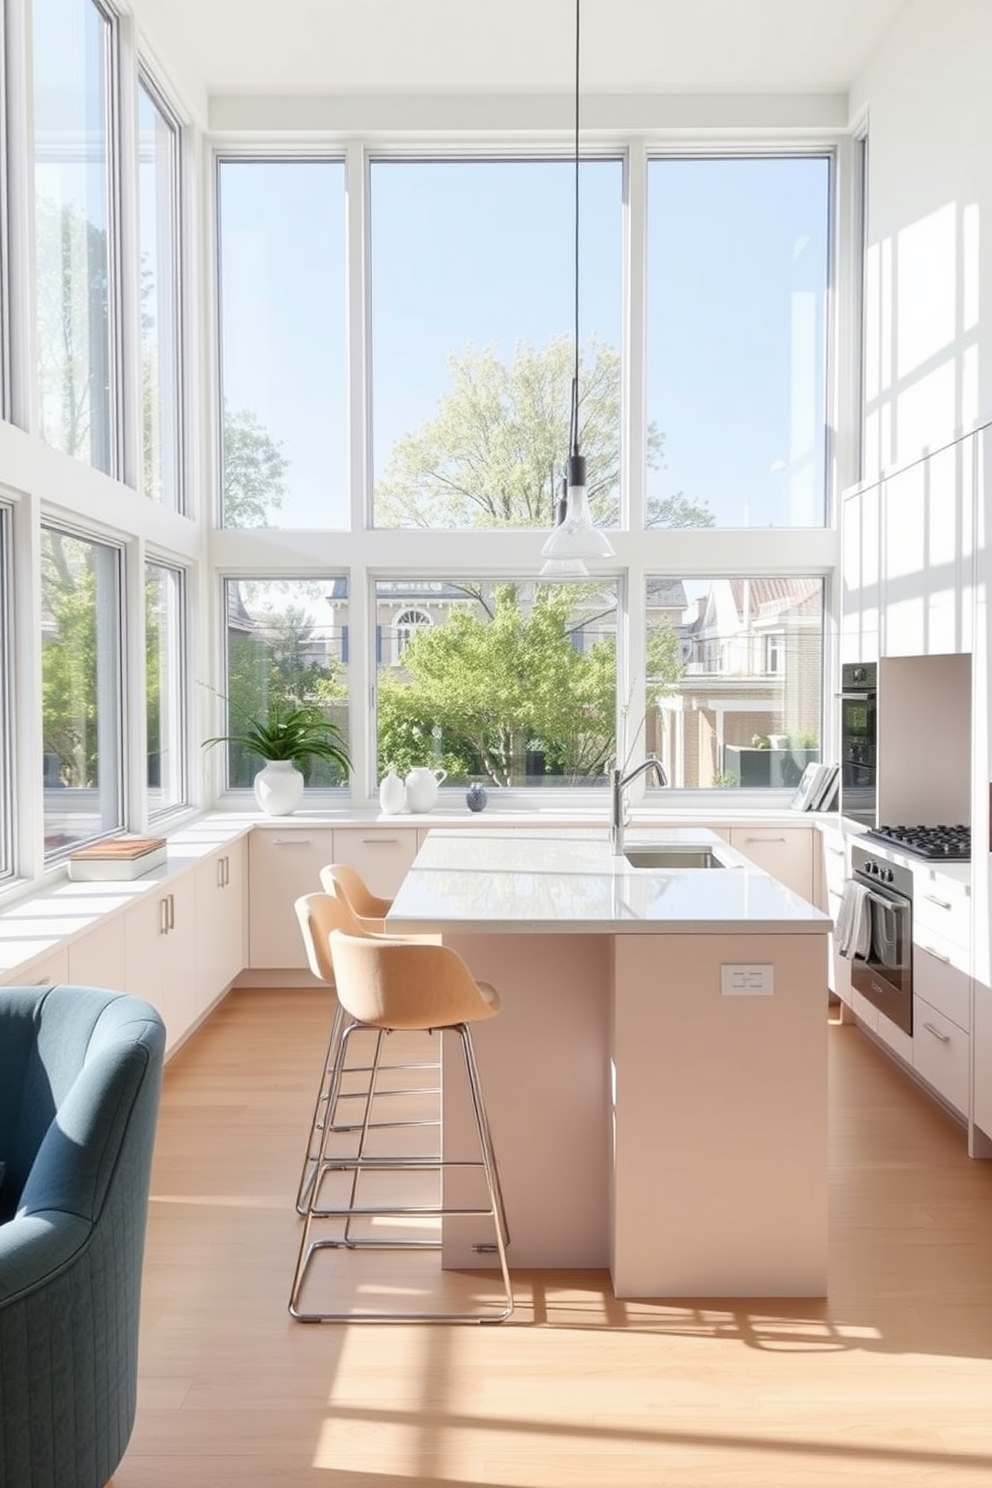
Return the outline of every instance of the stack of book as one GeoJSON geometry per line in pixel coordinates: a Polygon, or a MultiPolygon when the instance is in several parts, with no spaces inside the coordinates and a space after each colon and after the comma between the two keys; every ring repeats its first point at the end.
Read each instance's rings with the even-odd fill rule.
{"type": "Polygon", "coordinates": [[[167,846],[165,838],[117,837],[96,842],[72,852],[68,859],[69,878],[78,881],[129,880],[139,877],[165,861],[167,846]]]}
{"type": "Polygon", "coordinates": [[[803,811],[830,811],[836,809],[838,803],[840,770],[837,764],[810,763],[806,766],[802,779],[790,804],[792,809],[803,811]]]}

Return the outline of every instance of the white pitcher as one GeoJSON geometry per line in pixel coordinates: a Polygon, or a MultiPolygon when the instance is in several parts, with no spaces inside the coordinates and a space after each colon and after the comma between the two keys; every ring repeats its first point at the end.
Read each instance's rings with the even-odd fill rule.
{"type": "Polygon", "coordinates": [[[417,813],[429,812],[436,804],[438,799],[438,787],[447,777],[447,773],[443,768],[415,767],[407,775],[404,782],[406,789],[407,806],[410,812],[417,813]]]}

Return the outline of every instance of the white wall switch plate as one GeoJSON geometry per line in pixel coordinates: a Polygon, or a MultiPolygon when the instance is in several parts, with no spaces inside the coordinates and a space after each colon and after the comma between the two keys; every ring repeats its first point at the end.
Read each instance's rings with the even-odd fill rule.
{"type": "Polygon", "coordinates": [[[774,967],[770,964],[721,964],[721,996],[751,996],[774,995],[774,967]]]}

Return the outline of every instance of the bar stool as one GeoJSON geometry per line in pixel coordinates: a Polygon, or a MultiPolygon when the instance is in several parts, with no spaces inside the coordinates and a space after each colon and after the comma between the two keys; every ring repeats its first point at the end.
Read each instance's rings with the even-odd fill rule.
{"type": "Polygon", "coordinates": [[[331,863],[320,869],[321,886],[324,891],[344,900],[364,930],[372,932],[383,932],[385,918],[392,904],[391,899],[376,895],[370,889],[356,869],[350,865],[331,863]]]}
{"type": "MultiPolygon", "coordinates": [[[[297,898],[294,907],[301,929],[310,970],[316,978],[334,988],[334,971],[330,953],[329,935],[335,929],[359,936],[365,933],[346,901],[327,893],[314,893],[297,898]]],[[[306,1213],[307,1197],[316,1177],[322,1132],[326,1116],[328,1095],[334,1066],[339,1056],[341,1035],[344,1019],[340,1001],[336,1000],[297,1190],[296,1209],[301,1216],[306,1213]]],[[[439,1060],[387,1064],[387,1069],[432,1073],[435,1081],[432,1085],[417,1084],[393,1090],[393,1094],[439,1094],[439,1060]]],[[[379,1073],[383,1036],[380,1032],[376,1037],[371,1065],[353,1066],[346,1072],[350,1075],[367,1075],[370,1081],[379,1073]]],[[[335,1126],[334,1131],[365,1133],[369,1126],[367,1110],[359,1121],[335,1126]]],[[[380,1121],[373,1124],[375,1128],[390,1126],[408,1126],[414,1123],[380,1121]]],[[[361,1093],[342,1092],[340,1099],[361,1098],[361,1093]]]]}
{"type": "MultiPolygon", "coordinates": [[[[508,1235],[496,1161],[469,1025],[493,1017],[500,1011],[496,989],[475,981],[463,959],[450,947],[352,935],[333,929],[329,938],[337,993],[344,1021],[340,1037],[341,1054],[334,1063],[317,1164],[317,1176],[307,1195],[305,1219],[289,1303],[290,1315],[302,1321],[440,1321],[501,1322],[511,1315],[514,1305],[506,1254],[508,1235]],[[312,1238],[314,1221],[335,1221],[346,1226],[354,1220],[447,1216],[491,1218],[506,1302],[487,1312],[312,1311],[303,1308],[299,1298],[313,1258],[320,1250],[345,1247],[440,1248],[436,1240],[312,1238]],[[335,1122],[348,1043],[357,1030],[376,1029],[380,1037],[400,1030],[451,1033],[460,1041],[481,1157],[467,1160],[446,1159],[444,1155],[384,1157],[367,1155],[361,1140],[357,1154],[338,1157],[328,1149],[335,1122]],[[441,1173],[451,1167],[480,1169],[489,1203],[485,1208],[445,1205],[443,1192],[438,1203],[357,1205],[355,1179],[366,1172],[412,1171],[441,1173]],[[351,1193],[346,1203],[324,1203],[321,1190],[327,1175],[336,1173],[352,1174],[351,1193]]],[[[369,1111],[377,1095],[374,1070],[368,1084],[369,1111]]]]}

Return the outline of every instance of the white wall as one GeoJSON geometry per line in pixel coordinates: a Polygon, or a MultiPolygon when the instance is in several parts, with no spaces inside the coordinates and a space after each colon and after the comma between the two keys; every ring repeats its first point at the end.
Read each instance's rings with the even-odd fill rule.
{"type": "Polygon", "coordinates": [[[909,0],[851,91],[852,119],[867,113],[869,147],[867,313],[868,335],[866,477],[944,443],[992,416],[992,174],[987,161],[992,130],[992,4],[987,0],[909,0]]]}

